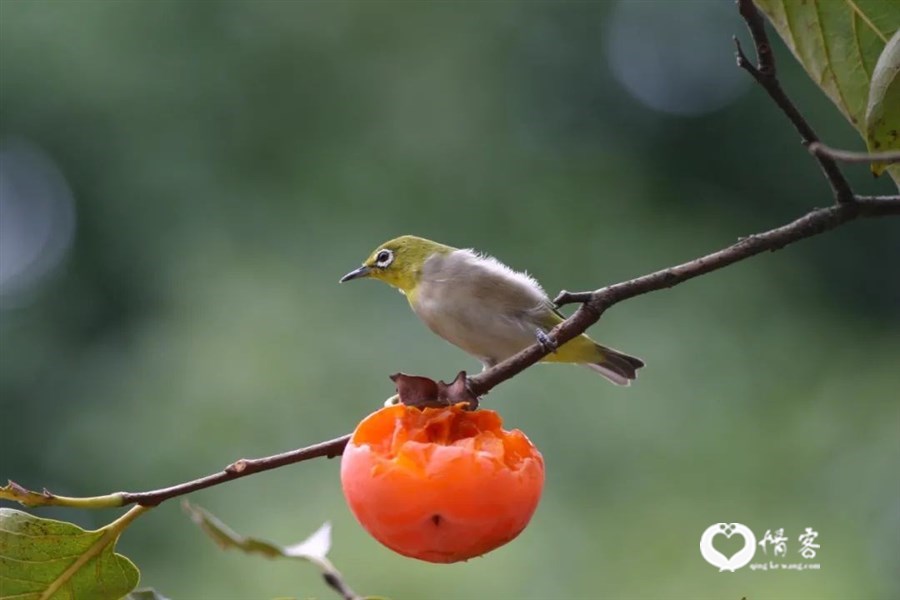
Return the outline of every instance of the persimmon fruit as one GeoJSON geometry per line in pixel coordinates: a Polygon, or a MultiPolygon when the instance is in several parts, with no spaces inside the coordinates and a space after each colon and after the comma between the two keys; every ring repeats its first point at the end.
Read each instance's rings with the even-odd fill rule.
{"type": "Polygon", "coordinates": [[[482,409],[470,411],[459,405],[441,408],[418,408],[400,404],[383,408],[365,418],[357,427],[344,451],[341,464],[341,482],[349,507],[363,527],[380,543],[403,555],[435,563],[457,562],[484,554],[514,539],[528,524],[539,502],[544,482],[544,463],[540,452],[520,430],[503,430],[501,418],[496,412],[482,409]]]}

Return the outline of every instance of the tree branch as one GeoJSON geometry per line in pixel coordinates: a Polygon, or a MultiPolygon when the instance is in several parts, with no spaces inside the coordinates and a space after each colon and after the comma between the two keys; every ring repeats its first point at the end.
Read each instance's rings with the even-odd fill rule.
{"type": "MultiPolygon", "coordinates": [[[[749,29],[754,43],[758,64],[754,66],[745,54],[737,37],[733,37],[736,48],[737,65],[749,73],[786,115],[801,136],[802,143],[807,146],[820,140],[818,136],[784,91],[778,79],[774,55],[766,33],[764,20],[751,0],[737,0],[738,9],[749,29]]],[[[854,196],[851,188],[835,161],[827,155],[814,154],[831,188],[837,203],[848,203],[853,201],[854,196]]]]}
{"type": "MultiPolygon", "coordinates": [[[[900,196],[855,196],[832,158],[834,151],[824,152],[814,132],[784,92],[777,79],[774,57],[765,32],[764,22],[750,0],[738,0],[738,5],[754,40],[758,62],[756,66],[751,65],[736,38],[738,65],[752,75],[786,114],[816,157],[832,188],[837,204],[814,210],[790,223],[774,229],[742,238],[733,245],[685,263],[593,291],[583,292],[561,292],[554,301],[559,306],[572,303],[581,303],[577,311],[547,334],[550,343],[532,345],[480,374],[468,379],[469,390],[478,397],[541,360],[555,346],[559,346],[579,335],[599,320],[604,312],[617,303],[637,296],[671,287],[767,251],[775,251],[793,243],[825,232],[857,219],[900,215],[900,196]]],[[[260,472],[320,457],[334,458],[342,453],[351,435],[345,436],[269,457],[239,460],[217,473],[162,489],[136,493],[122,492],[89,498],[58,497],[46,490],[39,492],[30,491],[12,482],[0,489],[0,499],[12,500],[28,506],[51,505],[96,508],[129,505],[154,506],[168,499],[260,472]]]]}
{"type": "MultiPolygon", "coordinates": [[[[767,251],[775,251],[795,242],[823,233],[856,219],[893,216],[900,216],[900,195],[894,196],[856,196],[852,202],[817,209],[786,225],[764,232],[744,237],[731,246],[684,263],[590,292],[561,292],[555,300],[557,305],[582,303],[577,312],[546,334],[558,346],[585,332],[587,328],[596,323],[607,309],[626,299],[671,287],[767,251]]],[[[0,490],[0,498],[19,502],[28,506],[50,505],[95,508],[130,505],[154,506],[166,500],[260,472],[320,457],[332,458],[341,455],[350,438],[349,434],[338,438],[272,456],[254,459],[240,459],[217,473],[162,489],[136,493],[122,492],[91,498],[73,498],[57,496],[48,491],[32,492],[12,482],[0,490]]],[[[470,391],[477,396],[483,395],[498,385],[538,362],[549,353],[549,346],[537,343],[468,380],[470,391]]]]}
{"type": "Polygon", "coordinates": [[[809,145],[808,149],[810,153],[816,156],[825,156],[841,162],[850,163],[867,163],[878,162],[888,164],[900,163],[900,151],[890,151],[873,153],[848,151],[832,148],[820,142],[814,142],[809,145]]]}
{"type": "Polygon", "coordinates": [[[298,449],[267,457],[252,459],[240,459],[229,465],[222,471],[198,479],[162,489],[138,493],[122,492],[122,505],[135,503],[145,506],[154,506],[168,499],[257,473],[300,462],[320,457],[332,458],[341,455],[350,438],[349,434],[334,439],[298,449]]]}
{"type": "Polygon", "coordinates": [[[42,492],[31,491],[12,481],[0,488],[0,499],[14,501],[26,506],[61,506],[79,508],[109,508],[135,504],[147,507],[155,506],[166,500],[247,476],[253,474],[321,457],[332,458],[341,455],[350,438],[350,433],[341,437],[271,456],[253,459],[239,459],[218,472],[200,478],[164,488],[142,492],[119,492],[93,497],[80,498],[55,495],[45,488],[42,492]]]}
{"type": "MultiPolygon", "coordinates": [[[[766,251],[775,251],[800,240],[817,235],[859,218],[900,215],[900,196],[860,197],[851,202],[817,209],[784,226],[742,238],[736,244],[685,263],[591,292],[563,292],[554,300],[559,305],[578,302],[583,305],[571,316],[548,333],[548,337],[559,346],[581,334],[590,326],[597,322],[605,311],[615,304],[632,297],[675,286],[688,280],[722,268],[766,251]]],[[[538,342],[490,369],[469,379],[470,390],[477,395],[481,395],[539,361],[548,354],[548,349],[538,342]]]]}

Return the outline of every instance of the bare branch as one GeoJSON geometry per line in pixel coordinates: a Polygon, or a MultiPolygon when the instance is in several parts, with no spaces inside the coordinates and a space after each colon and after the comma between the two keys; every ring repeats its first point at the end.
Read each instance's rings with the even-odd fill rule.
{"type": "MultiPolygon", "coordinates": [[[[746,23],[755,47],[758,63],[754,69],[761,77],[775,78],[777,70],[773,51],[769,42],[765,26],[765,22],[753,3],[748,0],[737,0],[739,13],[746,23]]],[[[739,54],[746,61],[739,44],[735,38],[739,54]]],[[[749,65],[738,65],[746,69],[749,65]]]]}
{"type": "MultiPolygon", "coordinates": [[[[590,292],[571,293],[563,292],[555,300],[558,305],[576,302],[583,303],[574,314],[549,332],[549,338],[559,346],[584,332],[587,328],[597,322],[606,310],[619,302],[640,295],[675,286],[688,280],[722,268],[766,251],[775,251],[800,240],[817,235],[859,218],[900,215],[900,196],[877,197],[879,198],[856,197],[853,202],[817,209],[786,225],[761,233],[748,236],[726,248],[682,264],[590,292]]],[[[549,353],[544,346],[536,343],[490,369],[469,379],[470,390],[477,395],[481,395],[539,361],[549,353]]]]}
{"type": "MultiPolygon", "coordinates": [[[[671,287],[767,251],[775,251],[795,242],[823,233],[856,219],[895,216],[900,216],[900,195],[870,197],[856,196],[853,202],[817,209],[786,225],[761,233],[748,236],[728,247],[688,262],[590,292],[561,292],[554,301],[558,304],[582,303],[577,311],[546,335],[552,343],[559,346],[579,335],[596,322],[608,308],[622,301],[636,296],[671,287]]],[[[123,492],[85,499],[57,497],[46,490],[42,493],[30,492],[11,482],[0,497],[32,505],[56,505],[94,508],[135,504],[152,507],[166,500],[260,472],[320,457],[332,458],[341,455],[351,435],[345,436],[269,457],[238,460],[219,472],[197,479],[161,489],[137,493],[123,492]]],[[[498,385],[538,362],[548,354],[551,346],[536,343],[488,370],[468,379],[469,391],[477,396],[483,395],[498,385]]]]}
{"type": "MultiPolygon", "coordinates": [[[[748,72],[785,114],[801,136],[802,143],[807,146],[820,140],[818,136],[784,91],[777,77],[774,55],[766,33],[764,20],[751,0],[737,0],[739,12],[744,19],[753,39],[759,65],[753,66],[748,58],[744,53],[738,40],[734,38],[738,66],[748,72]]],[[[854,200],[852,189],[834,160],[828,156],[816,154],[816,158],[831,188],[836,201],[840,203],[848,203],[854,200]]]]}
{"type": "Polygon", "coordinates": [[[821,142],[814,142],[809,145],[808,149],[810,153],[816,156],[825,156],[840,162],[851,163],[867,163],[878,162],[888,164],[900,163],[900,151],[890,151],[874,153],[846,151],[832,148],[821,142]]]}
{"type": "Polygon", "coordinates": [[[349,434],[344,436],[291,451],[267,457],[254,459],[240,459],[219,472],[194,480],[169,487],[151,491],[134,493],[122,492],[122,505],[135,503],[144,506],[154,506],[168,499],[213,486],[256,473],[320,457],[332,458],[341,455],[350,438],[349,434]]]}

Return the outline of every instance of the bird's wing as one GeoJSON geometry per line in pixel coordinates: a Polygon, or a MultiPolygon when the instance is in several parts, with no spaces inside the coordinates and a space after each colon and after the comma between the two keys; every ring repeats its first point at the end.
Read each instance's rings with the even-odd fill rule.
{"type": "Polygon", "coordinates": [[[443,294],[461,296],[460,300],[473,300],[501,314],[514,314],[534,310],[544,311],[551,304],[546,294],[537,281],[525,273],[514,271],[492,257],[477,254],[470,250],[458,250],[444,257],[432,258],[426,263],[422,273],[422,283],[441,285],[443,294]]]}

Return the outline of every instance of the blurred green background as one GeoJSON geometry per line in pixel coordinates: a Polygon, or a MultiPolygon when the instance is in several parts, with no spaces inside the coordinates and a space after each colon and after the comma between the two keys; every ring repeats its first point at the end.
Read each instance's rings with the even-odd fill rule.
{"type": "MultiPolygon", "coordinates": [[[[0,476],[69,496],[161,487],[211,472],[240,457],[275,453],[345,433],[394,391],[386,375],[398,371],[447,378],[478,363],[428,332],[395,292],[374,283],[337,284],[378,242],[406,232],[483,250],[535,275],[549,291],[591,289],[695,257],[832,201],[827,186],[783,116],[734,64],[731,34],[745,31],[730,1],[555,3],[131,1],[0,1],[0,150],[2,157],[0,376],[0,476]]],[[[900,598],[900,411],[896,401],[900,347],[900,230],[896,221],[861,222],[669,290],[631,300],[610,311],[591,334],[648,361],[637,386],[619,390],[583,368],[539,365],[494,390],[486,401],[543,449],[548,476],[544,498],[529,528],[510,545],[463,565],[430,565],[394,555],[363,533],[342,501],[336,461],[317,460],[245,479],[190,496],[242,532],[293,543],[331,519],[335,534],[332,558],[356,590],[395,599],[546,598],[900,598]],[[746,523],[759,537],[768,529],[785,528],[791,562],[800,562],[798,536],[807,525],[818,531],[820,572],[721,573],[701,559],[697,544],[704,528],[721,521],[746,523]]],[[[143,571],[142,581],[177,599],[334,597],[310,567],[221,552],[191,525],[173,500],[136,522],[119,546],[143,571]]],[[[827,142],[860,150],[858,136],[778,44],[784,83],[827,142]]],[[[860,193],[893,193],[895,187],[858,166],[846,170],[860,193]]],[[[38,513],[98,527],[115,513],[44,509],[38,513]]]]}

